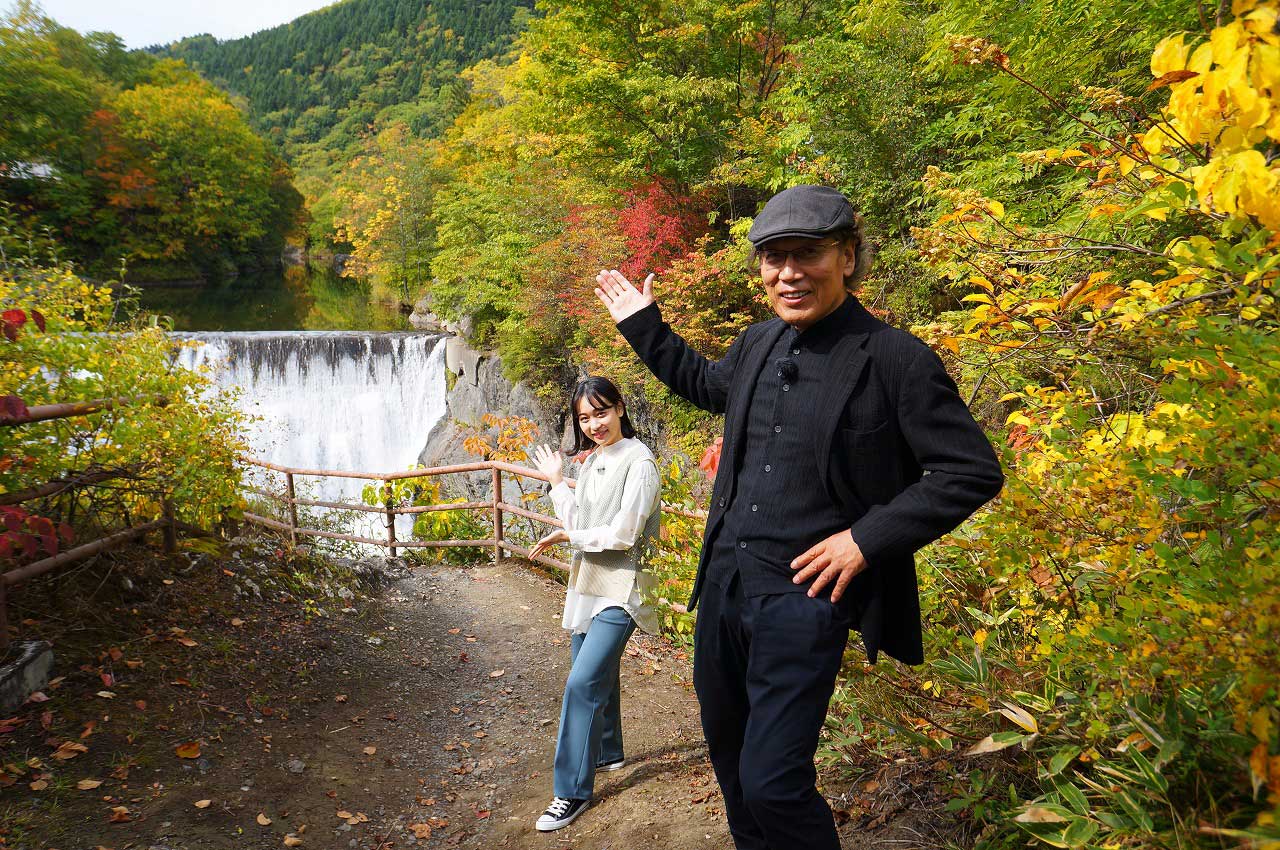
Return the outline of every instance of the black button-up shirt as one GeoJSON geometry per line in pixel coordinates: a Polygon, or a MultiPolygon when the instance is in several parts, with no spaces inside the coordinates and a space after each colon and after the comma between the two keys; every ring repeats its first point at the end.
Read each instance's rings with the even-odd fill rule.
{"type": "Polygon", "coordinates": [[[757,377],[747,419],[740,459],[734,470],[721,469],[719,473],[737,475],[732,503],[728,505],[708,562],[707,580],[724,586],[737,571],[747,595],[808,591],[807,585],[793,585],[790,562],[813,545],[835,533],[849,528],[850,520],[824,489],[815,450],[814,426],[824,405],[829,404],[830,350],[833,339],[845,325],[842,314],[853,309],[853,299],[847,298],[834,312],[799,334],[793,327],[782,332],[757,377]]]}

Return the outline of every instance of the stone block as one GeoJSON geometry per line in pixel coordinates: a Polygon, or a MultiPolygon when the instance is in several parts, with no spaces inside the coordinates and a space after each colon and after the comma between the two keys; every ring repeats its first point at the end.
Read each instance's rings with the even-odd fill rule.
{"type": "Polygon", "coordinates": [[[42,689],[48,682],[53,663],[52,645],[45,641],[17,641],[10,644],[5,663],[0,668],[0,714],[6,714],[20,707],[31,694],[42,689]]]}
{"type": "Polygon", "coordinates": [[[482,354],[472,349],[459,337],[451,337],[446,344],[446,368],[457,375],[461,380],[474,386],[478,384],[480,363],[484,359],[482,354]]]}

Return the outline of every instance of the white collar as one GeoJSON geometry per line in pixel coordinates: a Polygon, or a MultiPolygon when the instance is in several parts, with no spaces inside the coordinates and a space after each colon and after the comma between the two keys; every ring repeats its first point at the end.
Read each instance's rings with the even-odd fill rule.
{"type": "Polygon", "coordinates": [[[595,453],[598,457],[598,461],[605,460],[615,459],[629,449],[631,445],[635,442],[633,438],[628,438],[624,437],[616,442],[607,446],[597,448],[595,453]]]}

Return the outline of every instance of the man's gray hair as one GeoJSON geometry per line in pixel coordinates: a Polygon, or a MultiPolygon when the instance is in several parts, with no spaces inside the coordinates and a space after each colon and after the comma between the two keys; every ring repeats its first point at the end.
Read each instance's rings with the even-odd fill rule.
{"type": "Polygon", "coordinates": [[[874,258],[874,249],[866,238],[863,216],[855,211],[853,224],[829,234],[843,246],[853,242],[855,254],[855,266],[852,273],[844,278],[845,289],[852,293],[871,271],[874,258]]]}

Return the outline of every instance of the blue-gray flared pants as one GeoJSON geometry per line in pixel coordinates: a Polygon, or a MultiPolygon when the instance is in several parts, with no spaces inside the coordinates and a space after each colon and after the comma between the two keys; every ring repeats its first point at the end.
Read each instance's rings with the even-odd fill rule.
{"type": "Polygon", "coordinates": [[[619,607],[610,607],[595,615],[586,633],[574,633],[571,640],[571,668],[565,688],[554,766],[554,796],[573,799],[591,799],[596,765],[621,760],[624,754],[621,724],[619,668],[622,651],[636,624],[625,610],[619,607]]]}

